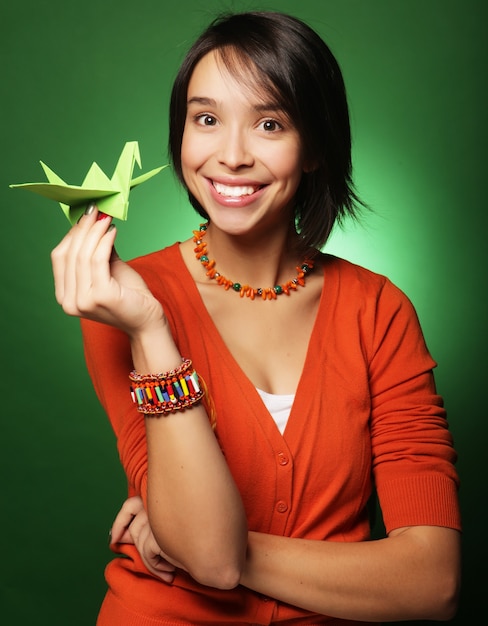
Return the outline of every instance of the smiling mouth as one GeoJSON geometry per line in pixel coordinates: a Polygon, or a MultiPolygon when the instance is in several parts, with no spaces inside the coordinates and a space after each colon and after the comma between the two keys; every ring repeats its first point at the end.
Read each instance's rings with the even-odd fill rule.
{"type": "Polygon", "coordinates": [[[257,191],[263,187],[259,185],[255,186],[245,185],[240,186],[234,185],[227,185],[213,181],[212,182],[213,186],[219,195],[235,198],[246,196],[250,196],[257,191]]]}

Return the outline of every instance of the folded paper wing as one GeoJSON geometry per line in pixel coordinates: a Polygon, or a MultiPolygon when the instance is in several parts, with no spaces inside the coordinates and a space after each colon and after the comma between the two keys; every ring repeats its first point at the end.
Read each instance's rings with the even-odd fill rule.
{"type": "Polygon", "coordinates": [[[111,180],[107,176],[95,162],[91,166],[81,186],[67,184],[45,164],[40,161],[49,183],[30,183],[10,185],[11,188],[22,188],[39,194],[47,198],[59,202],[63,211],[71,223],[75,224],[84,211],[86,206],[90,202],[95,202],[100,211],[118,219],[127,220],[130,190],[151,178],[165,168],[167,165],[156,168],[136,178],[132,178],[134,166],[136,162],[140,168],[141,164],[138,141],[126,143],[120,156],[111,180]]]}

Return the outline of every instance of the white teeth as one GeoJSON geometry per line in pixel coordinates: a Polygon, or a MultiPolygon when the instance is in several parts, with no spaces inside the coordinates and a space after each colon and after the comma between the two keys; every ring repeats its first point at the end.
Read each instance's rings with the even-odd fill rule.
{"type": "Polygon", "coordinates": [[[255,188],[251,186],[228,186],[214,181],[213,185],[217,192],[221,195],[231,197],[237,197],[254,194],[255,188]]]}

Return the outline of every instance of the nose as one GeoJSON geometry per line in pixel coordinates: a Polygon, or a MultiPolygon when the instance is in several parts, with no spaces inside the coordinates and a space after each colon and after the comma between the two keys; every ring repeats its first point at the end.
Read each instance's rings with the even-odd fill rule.
{"type": "Polygon", "coordinates": [[[252,154],[251,143],[248,135],[245,130],[234,126],[222,134],[218,158],[220,163],[232,170],[236,170],[242,167],[248,167],[252,166],[254,162],[254,158],[252,154]]]}

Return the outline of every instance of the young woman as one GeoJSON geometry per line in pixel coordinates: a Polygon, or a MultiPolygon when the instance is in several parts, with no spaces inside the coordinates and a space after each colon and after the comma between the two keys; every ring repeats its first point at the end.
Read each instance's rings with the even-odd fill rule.
{"type": "Polygon", "coordinates": [[[350,129],[343,81],[336,61],[320,37],[298,19],[277,13],[249,13],[220,18],[207,29],[190,50],[176,78],[171,101],[170,149],[175,169],[203,221],[188,240],[125,264],[112,251],[117,229],[92,206],[52,253],[57,299],[68,314],[81,317],[87,363],[95,388],[114,428],[131,495],[112,528],[114,549],[125,557],[110,562],[106,573],[109,589],[100,613],[98,625],[267,624],[347,624],[412,619],[448,619],[454,614],[459,586],[460,549],[455,456],[440,397],[435,392],[430,358],[412,304],[388,279],[320,251],[337,219],[355,213],[358,202],[351,185],[350,129]],[[377,490],[388,536],[370,541],[369,502],[377,490]]]}

